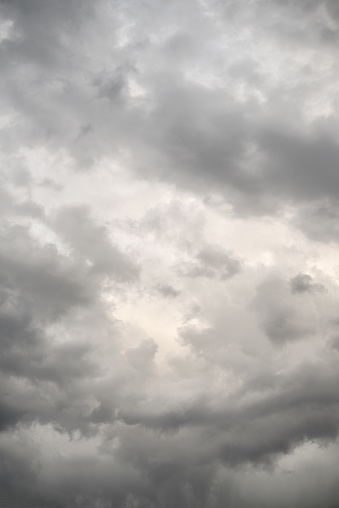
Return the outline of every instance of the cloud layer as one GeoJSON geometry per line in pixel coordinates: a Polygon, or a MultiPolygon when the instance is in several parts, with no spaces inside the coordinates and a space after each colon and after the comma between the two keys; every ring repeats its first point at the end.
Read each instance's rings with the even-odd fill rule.
{"type": "Polygon", "coordinates": [[[336,507],[338,503],[339,340],[337,256],[338,252],[339,172],[337,67],[339,12],[336,1],[243,1],[193,0],[156,2],[4,0],[0,2],[1,117],[0,158],[0,504],[10,508],[195,508],[336,507]]]}

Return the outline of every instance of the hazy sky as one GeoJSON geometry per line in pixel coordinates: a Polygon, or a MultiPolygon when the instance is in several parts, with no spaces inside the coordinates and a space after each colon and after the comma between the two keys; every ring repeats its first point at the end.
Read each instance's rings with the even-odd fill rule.
{"type": "Polygon", "coordinates": [[[339,496],[339,194],[339,1],[327,0],[0,0],[0,507],[13,508],[337,508],[339,496]]]}

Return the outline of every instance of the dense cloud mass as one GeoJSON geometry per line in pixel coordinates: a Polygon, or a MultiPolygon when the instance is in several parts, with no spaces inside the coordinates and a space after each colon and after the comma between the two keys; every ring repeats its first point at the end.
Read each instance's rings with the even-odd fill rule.
{"type": "Polygon", "coordinates": [[[339,218],[338,70],[339,4],[336,0],[176,0],[172,1],[0,0],[0,422],[0,507],[22,508],[337,508],[339,496],[339,306],[338,264],[339,218]]]}

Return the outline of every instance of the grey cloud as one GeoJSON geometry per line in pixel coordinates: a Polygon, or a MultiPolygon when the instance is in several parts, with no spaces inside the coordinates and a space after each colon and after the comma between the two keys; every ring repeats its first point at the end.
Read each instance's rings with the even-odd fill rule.
{"type": "Polygon", "coordinates": [[[194,277],[218,278],[221,280],[225,280],[232,277],[241,271],[241,266],[240,262],[221,249],[211,245],[205,247],[197,253],[195,261],[189,262],[183,262],[178,268],[179,273],[185,276],[194,277]]]}
{"type": "Polygon", "coordinates": [[[310,238],[322,242],[338,242],[339,237],[338,220],[339,213],[337,200],[331,201],[327,200],[306,205],[300,209],[295,221],[297,226],[310,238]]]}
{"type": "Polygon", "coordinates": [[[314,283],[313,278],[309,275],[304,273],[300,273],[294,277],[290,280],[290,284],[292,293],[302,293],[316,291],[326,291],[325,285],[318,283],[314,283]]]}
{"type": "Polygon", "coordinates": [[[337,336],[336,336],[331,340],[330,344],[334,350],[339,351],[339,337],[337,336]]]}
{"type": "MultiPolygon", "coordinates": [[[[281,89],[268,85],[268,75],[250,55],[233,55],[230,67],[222,60],[220,79],[229,80],[236,89],[243,83],[243,78],[233,73],[235,68],[249,64],[259,81],[259,89],[269,96],[266,106],[261,106],[255,99],[247,98],[244,103],[236,102],[225,86],[213,90],[185,80],[185,65],[192,69],[210,55],[210,45],[216,44],[219,36],[202,10],[190,2],[167,6],[163,15],[152,3],[133,13],[130,5],[125,8],[117,4],[114,8],[118,14],[136,21],[126,55],[115,46],[112,70],[107,68],[107,57],[110,46],[103,46],[88,22],[90,15],[96,27],[102,27],[113,47],[117,40],[114,31],[109,31],[105,14],[109,14],[115,30],[119,28],[105,2],[100,2],[95,8],[87,2],[80,7],[77,2],[52,4],[4,2],[5,15],[14,17],[19,39],[5,41],[4,54],[15,55],[18,69],[26,62],[31,62],[33,77],[27,86],[30,93],[20,100],[14,88],[22,85],[20,76],[6,66],[5,75],[9,84],[7,92],[10,104],[24,116],[37,141],[48,132],[50,140],[69,151],[82,167],[120,149],[132,153],[131,166],[146,177],[160,178],[199,192],[221,192],[240,212],[278,208],[291,201],[314,200],[324,197],[335,198],[337,146],[331,137],[308,128],[300,115],[300,133],[286,133],[285,126],[290,124],[289,111],[280,100],[281,89]],[[142,31],[149,27],[157,34],[166,23],[166,15],[177,23],[177,34],[162,41],[150,43],[149,34],[142,31]],[[175,62],[167,59],[167,65],[151,70],[147,62],[150,57],[159,62],[179,44],[183,54],[181,66],[176,70],[175,62]],[[138,102],[123,91],[130,76],[135,76],[146,90],[145,98],[138,102]],[[248,159],[248,147],[254,144],[265,159],[259,172],[253,169],[257,163],[253,155],[248,159]],[[105,52],[101,67],[95,64],[94,49],[105,52]],[[54,72],[56,87],[50,86],[44,77],[45,72],[54,72]],[[84,55],[81,42],[94,43],[88,55],[84,55]],[[35,86],[40,86],[43,103],[31,91],[35,86]],[[285,112],[286,118],[278,118],[276,100],[285,112]],[[74,53],[81,63],[71,70],[74,53]],[[246,163],[253,167],[249,170],[245,168],[246,163]],[[84,135],[84,126],[90,126],[84,135]]],[[[247,27],[255,33],[262,28],[268,39],[277,42],[287,26],[295,29],[295,36],[300,35],[300,26],[294,24],[298,12],[308,28],[325,22],[313,3],[303,1],[300,5],[260,2],[249,4],[229,2],[225,9],[234,16],[224,20],[225,29],[238,18],[238,28],[247,27]]],[[[300,102],[300,86],[308,91],[312,84],[305,83],[305,70],[297,65],[297,85],[290,85],[290,107],[300,102]]],[[[335,19],[333,3],[325,1],[324,7],[335,19]]],[[[207,2],[207,8],[219,12],[219,2],[207,2]]],[[[243,43],[235,38],[231,43],[236,51],[243,43]]],[[[317,69],[310,69],[312,81],[317,79],[317,69]]],[[[323,46],[331,56],[332,47],[323,46]]],[[[245,79],[253,86],[252,75],[245,79]]],[[[284,38],[294,38],[285,33],[284,38]]]]}
{"type": "Polygon", "coordinates": [[[275,38],[288,44],[294,46],[300,46],[312,43],[318,43],[322,44],[333,43],[337,36],[338,27],[333,25],[329,20],[336,21],[337,15],[337,11],[332,0],[326,0],[320,3],[312,0],[301,0],[298,4],[288,1],[275,0],[274,2],[262,1],[258,1],[254,2],[245,9],[242,2],[239,3],[231,2],[224,3],[218,0],[209,2],[209,5],[217,8],[219,13],[227,17],[231,16],[234,23],[247,23],[256,26],[266,31],[275,38]]]}
{"type": "Polygon", "coordinates": [[[74,305],[84,305],[90,301],[90,295],[80,279],[82,271],[73,270],[73,266],[63,257],[58,254],[56,248],[50,244],[41,248],[37,241],[33,239],[26,228],[22,226],[11,226],[3,233],[0,239],[1,280],[3,289],[9,296],[3,298],[9,302],[17,297],[24,297],[24,305],[34,306],[36,312],[39,312],[41,320],[45,316],[53,317],[65,312],[74,305]]]}
{"type": "Polygon", "coordinates": [[[42,218],[44,217],[44,212],[41,206],[29,199],[17,200],[14,196],[12,192],[5,188],[6,186],[5,179],[2,174],[0,176],[2,183],[3,188],[0,191],[1,202],[0,209],[2,214],[2,218],[5,219],[5,217],[10,219],[14,216],[20,216],[42,218]]]}
{"type": "MultiPolygon", "coordinates": [[[[318,324],[316,316],[309,315],[305,309],[302,309],[293,302],[289,297],[287,284],[273,276],[269,278],[258,287],[256,296],[252,304],[259,312],[262,328],[270,340],[276,344],[283,344],[287,342],[310,337],[316,333],[318,324]]],[[[292,287],[295,289],[298,284],[297,280],[292,287]]]]}
{"type": "Polygon", "coordinates": [[[300,273],[290,280],[290,284],[292,292],[295,293],[299,293],[308,292],[312,290],[312,278],[311,276],[306,274],[300,273]]]}
{"type": "MultiPolygon", "coordinates": [[[[12,310],[2,308],[0,319],[1,350],[2,352],[0,366],[2,382],[1,407],[1,428],[11,427],[19,422],[40,420],[49,421],[63,420],[62,410],[64,403],[67,407],[67,391],[73,385],[89,376],[98,375],[97,367],[93,361],[92,352],[87,345],[57,345],[36,322],[36,316],[29,315],[17,305],[12,305],[12,310]]],[[[74,412],[80,411],[75,400],[73,399],[74,412]]]]}
{"type": "Polygon", "coordinates": [[[273,189],[279,189],[286,192],[287,196],[303,201],[325,198],[337,199],[336,191],[338,174],[337,169],[337,164],[339,152],[337,143],[318,134],[306,138],[301,138],[295,134],[280,133],[271,131],[266,133],[261,145],[264,150],[269,153],[268,162],[269,166],[265,173],[265,179],[271,183],[273,189]]]}
{"type": "MultiPolygon", "coordinates": [[[[35,146],[41,142],[55,149],[66,149],[76,158],[82,167],[89,166],[97,155],[90,150],[87,136],[79,136],[84,125],[93,125],[94,136],[91,141],[98,149],[98,139],[103,136],[107,143],[112,143],[113,130],[106,124],[110,131],[104,134],[96,118],[97,114],[91,106],[95,97],[96,89],[93,83],[93,78],[98,72],[85,67],[89,65],[87,54],[83,54],[82,63],[78,58],[86,44],[93,50],[93,36],[97,41],[98,47],[102,44],[96,30],[91,27],[92,20],[98,20],[100,11],[89,2],[60,2],[56,5],[52,2],[21,2],[3,2],[1,7],[4,18],[13,21],[13,36],[2,42],[2,65],[5,76],[3,94],[6,98],[6,111],[18,117],[16,136],[7,130],[3,139],[4,151],[17,150],[20,136],[20,147],[35,146]],[[13,67],[9,67],[9,61],[15,62],[13,67]]],[[[107,29],[114,45],[114,20],[110,20],[107,29]]],[[[108,108],[99,101],[96,105],[99,116],[108,108]]],[[[102,68],[99,64],[98,74],[102,72],[102,68]]],[[[114,130],[114,122],[109,122],[114,130]]],[[[105,23],[105,14],[101,19],[105,23]]],[[[119,68],[119,57],[116,64],[119,68]]]]}
{"type": "Polygon", "coordinates": [[[19,215],[31,217],[43,218],[44,217],[44,213],[41,206],[40,206],[33,202],[27,200],[23,202],[18,204],[14,209],[15,212],[19,215]]]}
{"type": "MultiPolygon", "coordinates": [[[[64,156],[69,172],[97,176],[112,161],[132,173],[131,180],[146,189],[137,205],[145,210],[149,183],[160,182],[185,190],[187,202],[218,195],[233,206],[233,216],[275,214],[291,206],[296,210],[292,222],[313,240],[338,241],[338,158],[336,100],[327,83],[336,78],[332,66],[337,54],[338,10],[334,2],[229,1],[117,2],[15,0],[0,2],[1,16],[14,23],[0,44],[2,76],[1,101],[5,118],[2,126],[0,272],[0,495],[9,508],[32,504],[37,508],[193,508],[299,506],[335,508],[338,499],[337,466],[314,464],[313,473],[297,471],[295,478],[308,478],[300,488],[283,480],[277,469],[280,458],[298,456],[298,447],[320,443],[329,455],[337,448],[338,416],[337,331],[333,318],[336,298],[308,274],[289,268],[288,274],[273,272],[263,265],[255,272],[203,232],[205,208],[201,205],[201,219],[190,218],[190,204],[171,203],[164,212],[155,208],[146,215],[131,243],[112,239],[110,227],[99,217],[100,197],[82,206],[72,206],[73,188],[63,195],[67,182],[54,184],[43,154],[64,156]],[[147,287],[155,288],[163,309],[170,306],[179,328],[180,355],[159,360],[162,347],[123,320],[135,321],[133,303],[149,294],[147,287]],[[173,248],[160,275],[145,275],[134,252],[148,253],[159,242],[159,259],[169,243],[173,248]],[[57,191],[60,202],[41,198],[41,188],[49,197],[57,191]],[[53,239],[33,228],[42,224],[53,239]],[[275,481],[283,493],[270,490],[275,481]],[[157,238],[148,244],[149,229],[157,238]],[[259,483],[264,470],[266,484],[259,483]]],[[[115,220],[128,223],[135,189],[123,189],[124,211],[115,220]]],[[[161,314],[154,328],[162,332],[161,314]]]]}
{"type": "Polygon", "coordinates": [[[127,256],[120,252],[118,248],[113,245],[108,238],[104,227],[96,224],[91,218],[87,209],[83,207],[70,207],[59,211],[55,221],[55,228],[72,247],[76,256],[83,261],[88,261],[91,266],[90,271],[103,273],[122,281],[127,281],[135,279],[138,276],[139,270],[138,266],[127,256]]]}
{"type": "Polygon", "coordinates": [[[231,257],[226,253],[221,250],[210,246],[203,249],[198,253],[197,258],[203,265],[208,266],[220,273],[221,279],[226,279],[233,276],[240,271],[240,263],[238,260],[231,257]]]}
{"type": "MultiPolygon", "coordinates": [[[[270,395],[258,405],[228,410],[222,409],[226,402],[221,403],[217,412],[213,412],[208,403],[196,408],[195,412],[177,413],[177,418],[172,414],[167,415],[166,420],[176,427],[180,418],[181,433],[169,434],[166,459],[162,461],[153,455],[147,466],[149,473],[154,475],[161,490],[170,481],[177,489],[187,468],[181,469],[188,459],[192,465],[190,470],[196,479],[196,471],[206,463],[210,464],[215,460],[230,464],[253,461],[258,465],[262,460],[264,464],[277,454],[286,452],[299,440],[319,438],[330,439],[336,435],[337,428],[332,419],[332,410],[323,412],[321,409],[323,392],[313,394],[313,390],[323,386],[329,393],[334,408],[336,401],[334,371],[328,376],[329,384],[321,377],[327,373],[314,374],[314,370],[307,367],[301,376],[293,374],[290,379],[291,385],[284,386],[283,380],[278,390],[270,395]],[[296,381],[301,390],[300,395],[295,395],[293,385],[296,381]],[[180,470],[180,480],[175,473],[180,470]],[[216,432],[216,428],[223,432],[216,432]],[[203,436],[204,442],[200,442],[203,436]]],[[[141,434],[146,441],[145,448],[141,439],[131,441],[121,452],[133,455],[133,450],[138,450],[139,458],[141,453],[157,453],[149,434],[141,434]]],[[[132,419],[130,423],[140,423],[152,426],[157,423],[163,430],[167,430],[157,415],[151,422],[140,415],[139,419],[132,419]]],[[[208,481],[200,496],[209,495],[208,481]]],[[[164,506],[172,506],[172,501],[166,499],[164,506]]],[[[126,429],[128,439],[132,438],[131,431],[126,429]]],[[[235,394],[234,400],[239,400],[239,395],[235,394]]],[[[204,478],[208,479],[206,472],[204,478]]]]}
{"type": "Polygon", "coordinates": [[[126,354],[128,360],[134,368],[138,370],[141,369],[145,374],[149,369],[153,367],[153,360],[158,348],[154,340],[150,339],[141,343],[138,347],[129,349],[126,354]]]}
{"type": "MultiPolygon", "coordinates": [[[[101,280],[86,263],[82,263],[83,251],[73,259],[60,253],[54,245],[41,243],[31,235],[30,228],[23,226],[6,224],[1,236],[0,247],[0,329],[1,357],[0,366],[2,381],[1,408],[1,425],[3,429],[17,424],[21,421],[51,421],[69,430],[80,427],[85,431],[91,426],[89,416],[96,402],[96,394],[87,395],[85,386],[88,379],[94,380],[102,374],[94,346],[100,327],[105,327],[99,334],[101,340],[104,333],[111,335],[112,347],[118,333],[112,319],[107,317],[99,305],[101,280]]],[[[100,247],[108,251],[99,255],[107,255],[107,270],[131,269],[133,276],[136,272],[133,263],[124,265],[123,256],[112,248],[100,229],[91,224],[84,214],[88,235],[84,238],[85,246],[90,234],[94,249],[100,247]],[[114,260],[109,259],[110,254],[115,256],[114,260]]],[[[82,248],[81,231],[79,227],[77,240],[82,248]]],[[[123,275],[123,279],[130,280],[128,275],[123,275]]]]}
{"type": "Polygon", "coordinates": [[[161,284],[163,285],[158,285],[157,288],[158,292],[166,298],[167,297],[173,298],[177,297],[180,293],[181,292],[177,290],[171,286],[166,284],[161,284]]]}

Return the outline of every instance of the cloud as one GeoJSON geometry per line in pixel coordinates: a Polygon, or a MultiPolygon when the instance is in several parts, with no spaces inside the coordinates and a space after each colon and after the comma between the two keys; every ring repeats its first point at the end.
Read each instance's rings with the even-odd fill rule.
{"type": "MultiPolygon", "coordinates": [[[[261,283],[257,289],[257,293],[253,305],[258,309],[261,316],[261,326],[268,337],[273,343],[282,344],[286,342],[310,337],[317,329],[317,315],[308,306],[296,305],[288,296],[287,285],[280,280],[273,277],[261,283]]],[[[305,276],[301,283],[300,276],[298,280],[293,279],[292,287],[295,292],[302,292],[301,286],[303,282],[305,287],[305,276]]]]}
{"type": "Polygon", "coordinates": [[[313,279],[309,274],[300,273],[294,277],[290,281],[291,289],[293,293],[302,293],[316,291],[326,291],[326,287],[321,284],[313,283],[313,279]]]}
{"type": "Polygon", "coordinates": [[[0,135],[0,503],[12,508],[24,505],[45,508],[135,508],[336,507],[338,497],[338,296],[337,263],[338,223],[337,60],[339,10],[335,1],[204,1],[144,2],[4,0],[0,4],[0,56],[2,73],[0,135]]]}
{"type": "Polygon", "coordinates": [[[174,298],[177,297],[180,293],[181,292],[175,289],[172,286],[165,284],[157,286],[157,289],[161,295],[162,294],[165,298],[170,297],[174,298]]]}
{"type": "MultiPolygon", "coordinates": [[[[54,6],[50,2],[42,8],[38,2],[25,7],[19,1],[11,4],[3,2],[4,17],[13,21],[13,38],[4,41],[4,54],[16,60],[17,64],[14,70],[5,65],[7,102],[22,119],[19,123],[23,139],[47,142],[67,150],[80,167],[93,165],[99,157],[116,156],[119,151],[129,151],[131,167],[136,171],[202,192],[221,192],[241,214],[247,209],[263,211],[308,199],[336,198],[335,188],[337,148],[330,117],[322,119],[328,130],[316,126],[324,116],[316,117],[309,129],[305,114],[315,101],[317,90],[326,93],[326,84],[331,75],[334,46],[322,33],[336,30],[325,26],[335,22],[333,3],[326,2],[320,7],[311,2],[303,2],[297,6],[276,4],[274,8],[265,2],[255,2],[250,6],[230,2],[225,6],[210,1],[203,10],[186,1],[181,7],[176,3],[161,12],[152,4],[143,9],[137,7],[134,14],[129,7],[114,6],[118,15],[114,18],[105,1],[94,7],[87,2],[80,7],[76,2],[54,6]],[[219,19],[225,28],[234,26],[236,31],[224,40],[215,18],[224,10],[230,18],[219,19]],[[313,45],[315,55],[325,51],[328,64],[325,70],[304,44],[313,45]],[[290,79],[284,82],[274,64],[275,55],[282,55],[281,72],[287,72],[290,79]],[[250,51],[247,43],[261,31],[257,54],[250,51]],[[90,17],[96,26],[100,26],[106,42],[99,38],[89,22],[90,17]],[[29,69],[24,88],[19,69],[26,65],[29,69]],[[139,101],[131,91],[133,86],[146,91],[139,101]],[[118,17],[132,20],[128,28],[119,25],[118,17]],[[287,61],[299,43],[298,59],[287,61]],[[206,86],[201,76],[203,69],[212,83],[206,86]],[[222,52],[223,43],[229,46],[229,60],[222,52]],[[114,48],[114,58],[108,67],[109,48],[114,48]],[[264,36],[271,45],[271,56],[267,55],[264,36]],[[126,42],[119,47],[122,30],[126,31],[126,42]],[[171,29],[158,36],[166,22],[171,29]],[[327,177],[319,179],[319,166],[327,177]],[[295,128],[294,115],[298,115],[299,127],[295,128]],[[149,67],[149,57],[159,65],[149,67]],[[18,86],[26,91],[19,99],[18,86]],[[83,51],[82,42],[89,50],[83,51]],[[166,57],[166,66],[160,64],[166,57]],[[45,79],[46,72],[52,77],[45,79]],[[38,86],[39,94],[33,92],[38,86]]],[[[333,103],[333,94],[329,93],[327,101],[333,103]]]]}
{"type": "Polygon", "coordinates": [[[105,228],[95,225],[92,221],[86,208],[80,207],[73,207],[60,210],[55,220],[55,229],[73,249],[76,256],[90,264],[90,271],[104,273],[108,275],[124,281],[133,279],[138,276],[138,267],[115,247],[112,244],[106,236],[105,232],[105,228]]]}
{"type": "Polygon", "coordinates": [[[220,248],[212,246],[207,246],[198,252],[194,261],[180,264],[178,268],[179,273],[185,276],[192,277],[197,277],[218,278],[221,280],[225,280],[234,276],[240,271],[241,267],[240,262],[230,256],[220,248]]]}

